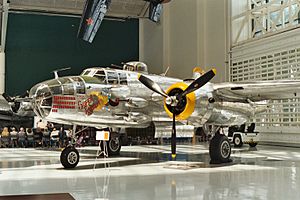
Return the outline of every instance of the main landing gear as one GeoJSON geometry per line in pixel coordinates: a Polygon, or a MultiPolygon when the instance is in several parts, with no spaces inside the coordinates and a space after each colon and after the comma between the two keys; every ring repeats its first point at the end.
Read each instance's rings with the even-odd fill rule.
{"type": "Polygon", "coordinates": [[[204,128],[203,129],[206,134],[214,135],[210,142],[209,149],[209,154],[211,159],[210,163],[213,164],[218,164],[232,162],[231,158],[230,160],[231,151],[231,147],[229,139],[224,134],[220,134],[220,128],[215,126],[212,126],[206,125],[202,127],[204,128]]]}
{"type": "Polygon", "coordinates": [[[219,133],[216,133],[215,135],[210,142],[209,151],[209,152],[211,159],[210,163],[212,164],[216,164],[227,163],[233,161],[230,159],[231,151],[231,147],[230,142],[226,136],[219,133]]]}
{"type": "Polygon", "coordinates": [[[115,132],[112,132],[110,138],[109,142],[108,140],[108,146],[107,144],[108,150],[108,155],[111,156],[119,155],[120,153],[121,147],[121,143],[119,134],[115,132]]]}
{"type": "MultiPolygon", "coordinates": [[[[61,163],[66,169],[75,168],[79,162],[80,157],[79,154],[78,150],[72,145],[70,145],[63,150],[60,156],[60,159],[61,163]]],[[[116,132],[111,132],[110,136],[110,140],[108,142],[107,147],[108,155],[110,156],[119,155],[120,153],[121,147],[121,143],[119,134],[116,132]]],[[[103,146],[100,147],[103,148],[103,146]]]]}

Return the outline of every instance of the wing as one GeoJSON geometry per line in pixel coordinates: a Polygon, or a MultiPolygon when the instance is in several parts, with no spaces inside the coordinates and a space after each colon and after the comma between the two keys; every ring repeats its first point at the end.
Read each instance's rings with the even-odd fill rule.
{"type": "Polygon", "coordinates": [[[269,100],[275,100],[291,98],[300,98],[300,80],[279,80],[275,81],[261,81],[257,82],[239,83],[229,83],[213,84],[213,93],[215,98],[221,100],[237,102],[243,102],[269,100]]]}
{"type": "Polygon", "coordinates": [[[111,2],[111,0],[86,0],[86,1],[83,13],[81,19],[80,25],[77,36],[79,38],[90,43],[92,43],[93,40],[97,32],[106,13],[111,2]]]}
{"type": "Polygon", "coordinates": [[[35,116],[32,105],[32,99],[28,97],[28,92],[27,90],[24,94],[19,96],[13,97],[10,96],[5,93],[4,92],[0,98],[0,112],[4,110],[6,114],[12,113],[18,116],[25,117],[30,117],[35,116]]]}

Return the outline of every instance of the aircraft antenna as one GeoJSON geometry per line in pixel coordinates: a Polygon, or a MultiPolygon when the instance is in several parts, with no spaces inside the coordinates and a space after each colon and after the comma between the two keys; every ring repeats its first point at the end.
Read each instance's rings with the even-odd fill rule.
{"type": "Polygon", "coordinates": [[[165,76],[166,76],[169,71],[170,67],[168,66],[165,72],[160,75],[165,76]]]}
{"type": "Polygon", "coordinates": [[[59,78],[58,72],[65,71],[71,69],[71,67],[69,67],[65,68],[57,69],[53,71],[55,78],[55,79],[59,78]]]}

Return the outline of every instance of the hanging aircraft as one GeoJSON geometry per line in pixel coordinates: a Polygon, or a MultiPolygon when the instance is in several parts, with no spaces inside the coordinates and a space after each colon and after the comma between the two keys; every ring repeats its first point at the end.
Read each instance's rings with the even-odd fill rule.
{"type": "MultiPolygon", "coordinates": [[[[111,2],[115,0],[86,0],[83,12],[80,23],[79,29],[77,35],[78,38],[82,39],[87,42],[92,43],[93,40],[106,14],[107,13],[111,3],[111,2]]],[[[143,0],[149,2],[149,16],[148,18],[152,21],[156,22],[156,23],[160,21],[160,17],[162,12],[162,4],[170,2],[172,0],[143,0]]]]}
{"type": "MultiPolygon", "coordinates": [[[[205,73],[200,68],[195,68],[193,72],[193,79],[183,80],[162,75],[148,74],[147,66],[141,62],[131,62],[124,64],[123,69],[116,69],[104,67],[95,67],[86,69],[78,76],[60,77],[56,74],[54,79],[45,81],[32,87],[29,94],[34,112],[40,117],[52,122],[73,125],[74,132],[77,126],[88,126],[100,129],[109,128],[111,135],[108,145],[109,155],[118,155],[121,148],[119,128],[143,128],[149,126],[153,122],[158,126],[170,125],[172,119],[172,130],[171,141],[172,157],[176,158],[176,126],[186,124],[196,127],[214,127],[210,130],[213,137],[210,143],[209,151],[212,163],[222,163],[230,161],[231,147],[227,137],[219,133],[218,128],[224,126],[239,125],[245,123],[252,116],[265,110],[267,105],[255,102],[264,100],[292,98],[299,98],[300,82],[295,80],[265,81],[246,83],[209,83],[216,73],[215,68],[205,73]]],[[[75,168],[79,161],[79,153],[72,145],[61,151],[61,163],[66,168],[75,168]]]]}

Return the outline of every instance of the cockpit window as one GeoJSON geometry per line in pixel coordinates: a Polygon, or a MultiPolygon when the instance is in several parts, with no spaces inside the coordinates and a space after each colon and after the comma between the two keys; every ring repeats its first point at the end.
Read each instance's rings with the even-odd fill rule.
{"type": "Polygon", "coordinates": [[[95,84],[101,84],[101,83],[98,78],[93,77],[89,76],[80,76],[86,83],[95,84]]]}
{"type": "Polygon", "coordinates": [[[137,71],[142,72],[147,71],[147,69],[145,65],[141,64],[137,64],[136,68],[137,66],[137,71]]]}
{"type": "Polygon", "coordinates": [[[106,83],[106,76],[104,71],[102,70],[97,71],[94,75],[94,77],[98,78],[101,83],[106,83]]]}
{"type": "Polygon", "coordinates": [[[119,78],[121,86],[122,85],[127,85],[127,78],[126,73],[119,73],[119,78]]]}
{"type": "Polygon", "coordinates": [[[89,70],[87,70],[83,72],[82,75],[87,75],[92,71],[89,70]]]}
{"type": "Polygon", "coordinates": [[[118,76],[116,72],[107,72],[107,77],[109,85],[110,84],[118,84],[118,76]]]}

